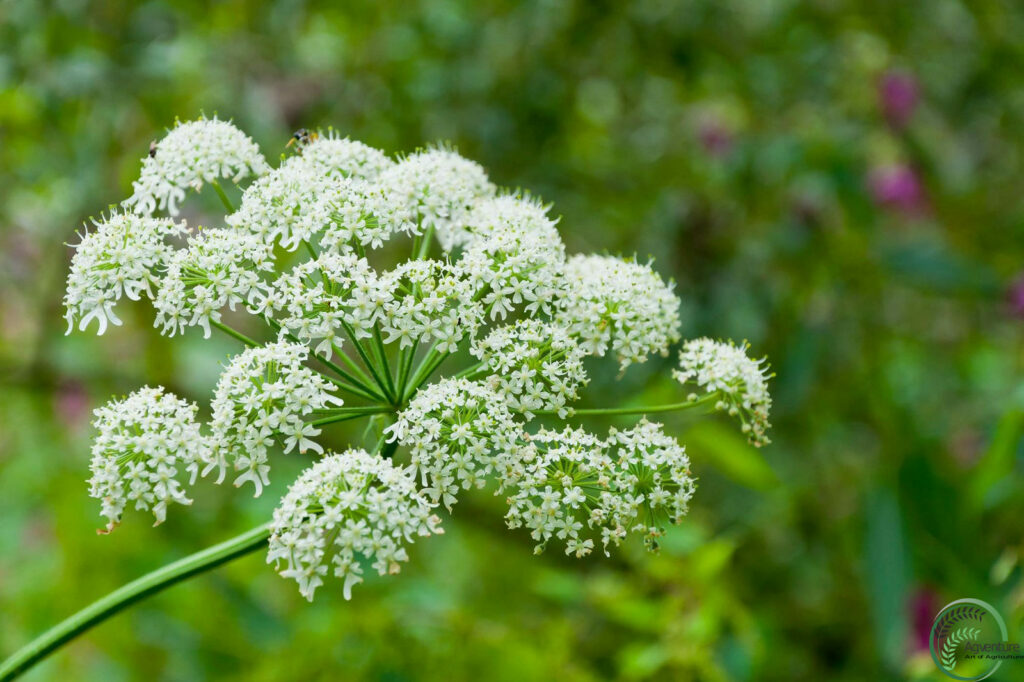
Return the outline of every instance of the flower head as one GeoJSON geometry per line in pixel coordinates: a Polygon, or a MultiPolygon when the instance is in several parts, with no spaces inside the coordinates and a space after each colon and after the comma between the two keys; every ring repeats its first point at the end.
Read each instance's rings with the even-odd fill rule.
{"type": "Polygon", "coordinates": [[[401,349],[419,343],[436,343],[436,351],[443,353],[453,353],[462,340],[475,334],[483,318],[482,304],[474,298],[474,285],[459,268],[444,262],[432,260],[416,260],[403,263],[381,277],[390,292],[385,303],[381,331],[385,336],[385,343],[398,343],[401,349]]]}
{"type": "Polygon", "coordinates": [[[554,222],[546,216],[544,208],[538,202],[511,195],[480,201],[467,218],[467,240],[464,253],[456,265],[466,273],[481,293],[479,297],[491,320],[501,317],[517,308],[531,314],[550,312],[563,287],[562,273],[565,265],[565,248],[554,222]]]}
{"type": "Polygon", "coordinates": [[[138,301],[142,294],[152,296],[152,285],[158,280],[157,273],[175,250],[165,241],[168,237],[185,235],[187,231],[183,223],[120,212],[94,223],[96,230],[83,236],[76,248],[68,278],[64,302],[69,334],[78,320],[79,330],[84,331],[93,319],[97,320],[99,335],[105,333],[108,322],[119,326],[121,322],[114,312],[114,305],[123,296],[138,301]]]}
{"type": "Polygon", "coordinates": [[[396,467],[390,461],[361,450],[350,450],[341,454],[329,454],[305,471],[291,486],[274,513],[267,561],[281,567],[280,575],[297,580],[301,595],[311,600],[331,564],[335,576],[344,580],[344,598],[350,600],[352,586],[363,581],[363,560],[381,575],[399,573],[400,563],[409,560],[405,547],[418,536],[442,533],[439,520],[417,489],[412,469],[396,467]]]}
{"type": "Polygon", "coordinates": [[[330,131],[303,145],[297,163],[308,168],[321,175],[339,178],[350,178],[373,181],[384,171],[394,165],[393,161],[382,152],[361,142],[337,136],[334,132],[330,131]]]}
{"type": "Polygon", "coordinates": [[[177,124],[157,145],[153,153],[144,159],[140,178],[133,183],[134,193],[123,204],[146,216],[158,210],[165,210],[172,216],[178,215],[178,206],[184,199],[188,189],[199,191],[205,183],[214,183],[221,179],[229,179],[236,184],[250,175],[259,176],[271,170],[254,141],[227,121],[220,121],[216,117],[177,124]]]}
{"type": "Polygon", "coordinates": [[[680,523],[695,488],[684,449],[673,439],[664,434],[660,425],[643,420],[635,427],[624,431],[611,429],[605,441],[579,429],[567,428],[560,432],[543,430],[527,439],[514,464],[502,472],[501,484],[509,505],[506,520],[510,528],[527,527],[538,544],[535,551],[542,552],[553,537],[566,543],[566,553],[580,557],[590,553],[599,540],[607,551],[609,546],[617,545],[631,532],[642,535],[648,547],[655,550],[664,522],[680,523]]]}
{"type": "Polygon", "coordinates": [[[94,425],[98,432],[92,448],[90,495],[102,501],[102,515],[108,518],[107,533],[119,524],[125,507],[131,504],[138,510],[152,510],[158,525],[165,520],[168,506],[173,503],[188,505],[192,502],[185,494],[178,479],[179,467],[184,466],[194,482],[200,461],[208,456],[208,443],[195,419],[196,406],[165,392],[162,387],[153,388],[146,386],[119,401],[113,401],[95,411],[94,425]]]}
{"type": "Polygon", "coordinates": [[[472,343],[471,352],[486,364],[491,373],[485,381],[506,403],[511,410],[524,413],[529,419],[536,410],[555,411],[562,419],[568,414],[567,403],[578,399],[578,389],[588,381],[583,365],[583,360],[586,354],[564,328],[534,319],[528,319],[494,329],[489,335],[472,343]]]}
{"type": "Polygon", "coordinates": [[[566,293],[562,300],[563,308],[556,316],[581,343],[588,352],[603,356],[609,348],[617,355],[622,370],[635,362],[644,362],[651,352],[667,355],[669,345],[679,340],[679,299],[673,292],[673,284],[667,284],[647,265],[608,256],[592,255],[578,255],[570,258],[566,266],[566,293]]]}
{"type": "Polygon", "coordinates": [[[322,453],[324,449],[312,439],[321,432],[308,419],[312,412],[326,409],[331,405],[342,405],[343,401],[331,393],[332,387],[323,377],[302,364],[309,354],[306,346],[283,341],[249,349],[234,358],[222,374],[216,388],[212,408],[212,451],[202,472],[204,476],[215,468],[219,470],[218,484],[223,480],[229,460],[240,474],[234,481],[236,488],[251,481],[258,497],[269,482],[268,451],[276,442],[287,453],[296,448],[300,453],[309,450],[322,453]]]}
{"type": "Polygon", "coordinates": [[[338,181],[303,163],[301,155],[288,159],[278,168],[258,179],[244,191],[239,209],[224,219],[229,226],[257,235],[264,243],[271,244],[279,241],[283,247],[289,250],[296,250],[304,241],[308,241],[326,225],[316,219],[325,217],[318,210],[318,198],[338,181]]]}
{"type": "MultiPolygon", "coordinates": [[[[771,400],[767,386],[769,376],[763,359],[756,361],[746,356],[747,345],[736,346],[731,342],[719,342],[706,338],[686,342],[680,354],[680,369],[673,372],[674,377],[684,385],[693,384],[710,394],[717,394],[719,399],[715,407],[741,419],[744,431],[752,444],[759,446],[769,443],[766,432],[770,428],[769,415],[771,400]]],[[[697,398],[695,393],[690,399],[697,398]]]]}
{"type": "Polygon", "coordinates": [[[464,379],[444,379],[421,390],[389,429],[392,438],[410,449],[412,462],[427,485],[423,492],[434,502],[442,501],[449,510],[454,505],[460,488],[484,487],[486,475],[502,465],[496,461],[513,453],[519,430],[504,402],[497,394],[480,384],[464,379]]]}
{"type": "Polygon", "coordinates": [[[155,324],[164,333],[172,336],[190,326],[201,326],[207,339],[210,335],[210,321],[220,321],[220,312],[226,305],[233,311],[238,303],[251,303],[267,286],[260,274],[273,269],[271,247],[252,234],[230,229],[208,229],[188,239],[188,248],[175,252],[170,259],[153,303],[157,312],[155,324]]]}
{"type": "Polygon", "coordinates": [[[466,220],[478,199],[494,195],[495,189],[481,166],[448,149],[432,148],[409,155],[380,175],[379,182],[395,215],[411,220],[420,226],[420,231],[433,230],[446,252],[464,241],[466,233],[466,220]]]}

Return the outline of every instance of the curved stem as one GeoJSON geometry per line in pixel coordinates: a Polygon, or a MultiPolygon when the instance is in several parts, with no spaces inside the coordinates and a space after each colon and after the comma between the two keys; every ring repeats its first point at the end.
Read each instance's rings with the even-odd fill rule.
{"type": "Polygon", "coordinates": [[[270,535],[270,522],[219,544],[196,553],[158,569],[112,592],[84,608],[48,630],[21,648],[0,665],[0,682],[14,679],[51,653],[81,634],[127,607],[149,596],[190,577],[211,569],[263,547],[270,535]]]}
{"type": "Polygon", "coordinates": [[[230,200],[218,182],[215,181],[211,183],[228,213],[229,214],[233,214],[235,210],[230,200]]]}
{"type": "MultiPolygon", "coordinates": [[[[677,403],[639,407],[571,409],[570,415],[575,416],[620,415],[637,415],[677,411],[700,406],[718,398],[717,393],[712,393],[697,400],[677,403]]],[[[547,410],[532,412],[537,415],[556,415],[557,411],[547,410]]]]}
{"type": "Polygon", "coordinates": [[[251,347],[256,347],[262,345],[234,329],[218,321],[210,319],[210,324],[220,330],[238,340],[244,344],[251,347]]]}

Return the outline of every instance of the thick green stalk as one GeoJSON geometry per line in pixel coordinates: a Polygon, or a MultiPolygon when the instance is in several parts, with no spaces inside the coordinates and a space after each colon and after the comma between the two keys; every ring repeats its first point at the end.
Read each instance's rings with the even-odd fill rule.
{"type": "Polygon", "coordinates": [[[14,679],[44,658],[79,635],[131,605],[176,583],[264,547],[270,535],[270,524],[267,523],[226,541],[167,565],[123,586],[72,615],[21,648],[0,665],[0,682],[6,682],[14,679]]]}
{"type": "Polygon", "coordinates": [[[393,408],[389,406],[379,406],[375,407],[339,408],[336,410],[331,410],[330,414],[309,422],[313,426],[320,426],[333,423],[361,418],[367,416],[392,412],[393,408]]]}

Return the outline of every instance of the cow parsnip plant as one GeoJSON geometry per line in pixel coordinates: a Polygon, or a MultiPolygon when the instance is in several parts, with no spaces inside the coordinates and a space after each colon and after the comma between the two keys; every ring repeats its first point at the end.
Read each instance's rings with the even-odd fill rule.
{"type": "Polygon", "coordinates": [[[152,302],[156,330],[171,337],[197,326],[205,337],[223,331],[246,347],[225,366],[207,411],[158,387],[144,387],[95,411],[90,489],[110,532],[140,509],[160,523],[173,508],[191,504],[187,489],[203,476],[260,496],[279,456],[306,457],[310,465],[288,490],[268,524],[146,576],[75,615],[11,658],[0,672],[12,676],[77,634],[144,595],[255,549],[267,548],[267,559],[310,600],[328,577],[339,578],[346,600],[367,571],[397,574],[413,540],[444,532],[440,513],[451,510],[464,490],[490,485],[508,501],[507,526],[528,529],[540,553],[552,543],[573,556],[612,550],[632,533],[654,550],[666,524],[680,522],[696,489],[685,448],[646,415],[705,406],[732,414],[754,445],[766,444],[770,401],[765,363],[748,357],[746,347],[704,338],[686,342],[679,351],[680,401],[641,408],[573,409],[588,383],[584,360],[593,355],[616,362],[622,371],[656,353],[666,356],[681,337],[677,295],[647,262],[604,255],[568,255],[548,207],[528,195],[496,189],[481,166],[442,146],[394,159],[359,142],[329,134],[297,133],[293,153],[272,169],[251,139],[228,122],[205,118],[176,125],[146,156],[133,195],[83,233],[75,249],[64,300],[68,330],[110,332],[122,298],[152,302]],[[370,419],[380,435],[372,451],[327,452],[319,440],[333,423],[370,419]],[[183,201],[210,184],[227,207],[222,227],[192,227],[177,219],[183,201]],[[593,435],[572,422],[580,414],[637,414],[634,427],[593,435]],[[248,312],[272,341],[259,343],[224,321],[224,310],[248,312]],[[384,263],[382,246],[405,241],[408,261],[384,263]],[[220,184],[247,184],[236,209],[220,184]]]}

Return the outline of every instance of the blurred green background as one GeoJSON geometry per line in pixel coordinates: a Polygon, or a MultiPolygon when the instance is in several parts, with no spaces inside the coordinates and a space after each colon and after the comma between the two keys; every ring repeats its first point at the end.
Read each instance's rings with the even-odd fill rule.
{"type": "MultiPolygon", "coordinates": [[[[486,166],[497,184],[525,187],[554,203],[569,250],[651,254],[660,273],[675,277],[684,305],[684,334],[745,338],[774,365],[774,445],[753,452],[725,421],[694,424],[670,415],[665,421],[688,447],[700,486],[687,522],[670,533],[657,557],[632,544],[611,558],[568,559],[555,550],[536,558],[526,533],[504,531],[500,501],[484,493],[458,506],[444,536],[418,543],[400,577],[367,581],[347,603],[336,583],[321,589],[310,606],[256,554],[161,594],[82,637],[25,677],[31,680],[833,680],[940,679],[926,649],[931,619],[948,600],[971,596],[997,604],[1018,642],[1024,636],[1022,378],[1024,315],[1024,6],[1008,0],[811,0],[449,2],[1,2],[0,19],[0,650],[4,655],[67,614],[130,579],[263,521],[301,463],[287,457],[267,494],[256,500],[203,482],[193,505],[154,530],[140,513],[107,537],[86,487],[91,410],[115,394],[156,382],[204,403],[233,344],[224,338],[160,338],[141,305],[107,336],[64,335],[61,300],[74,231],[127,194],[150,142],[175,121],[217,112],[251,133],[273,159],[296,127],[330,126],[393,153],[444,139],[486,166]]],[[[666,360],[657,358],[615,380],[613,363],[592,381],[588,400],[599,404],[629,393],[639,405],[677,395],[666,360]]],[[[998,679],[1024,679],[1024,662],[1004,664],[998,679]]],[[[190,205],[189,223],[203,222],[207,196],[190,205]]],[[[361,441],[354,427],[335,444],[361,441]]]]}

